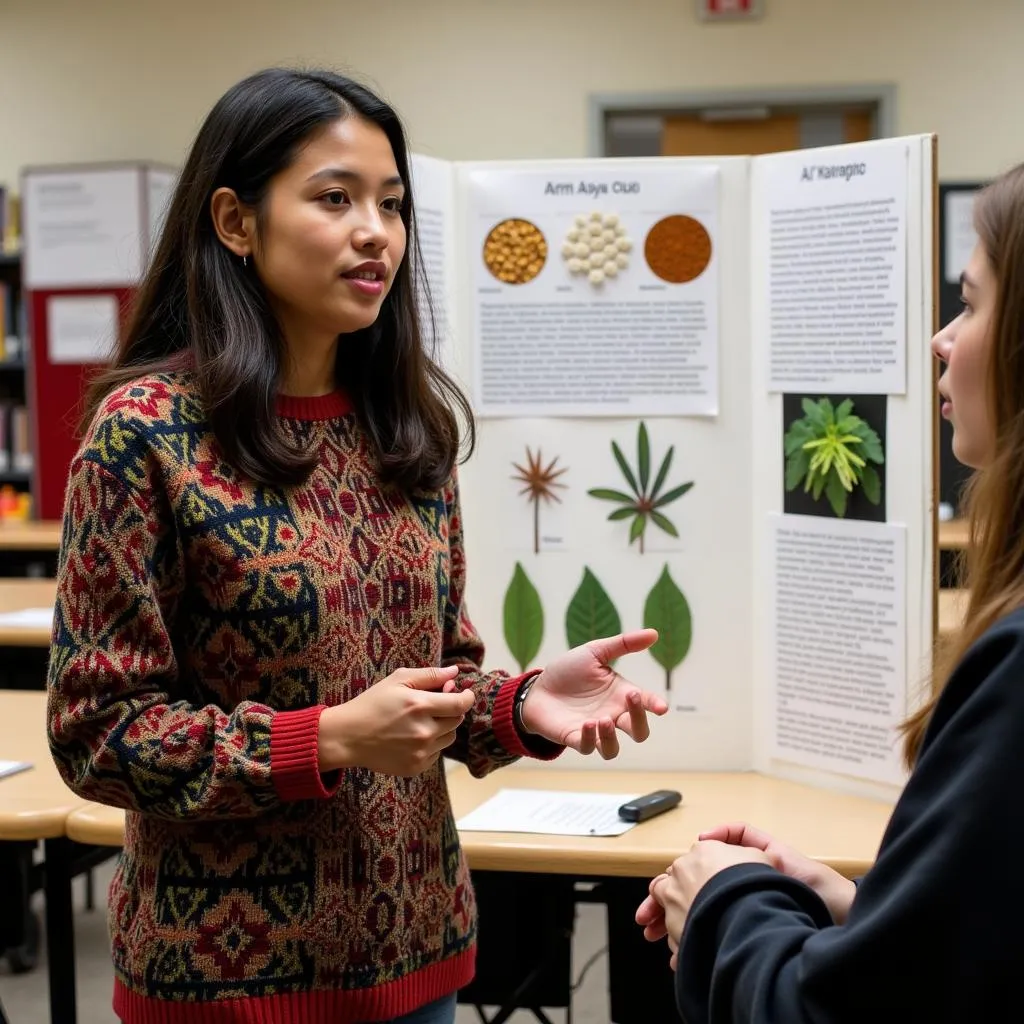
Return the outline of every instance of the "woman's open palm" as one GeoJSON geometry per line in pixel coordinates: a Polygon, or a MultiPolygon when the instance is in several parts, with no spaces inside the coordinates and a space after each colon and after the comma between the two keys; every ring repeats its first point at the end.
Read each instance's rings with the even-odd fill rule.
{"type": "Polygon", "coordinates": [[[589,754],[596,749],[608,760],[619,753],[618,730],[623,732],[639,743],[649,736],[648,714],[663,715],[669,710],[665,699],[640,689],[618,673],[611,663],[626,655],[647,650],[659,639],[656,630],[645,629],[609,638],[598,639],[572,649],[552,662],[536,679],[525,701],[522,711],[523,723],[528,730],[558,744],[589,754]]]}

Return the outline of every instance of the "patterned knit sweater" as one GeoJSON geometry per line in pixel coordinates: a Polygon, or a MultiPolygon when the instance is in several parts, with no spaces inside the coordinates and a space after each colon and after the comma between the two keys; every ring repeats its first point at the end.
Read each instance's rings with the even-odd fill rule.
{"type": "Polygon", "coordinates": [[[323,708],[348,700],[400,667],[459,664],[459,683],[479,696],[449,753],[478,776],[522,756],[553,757],[562,749],[545,743],[524,747],[512,719],[513,697],[523,678],[480,671],[483,651],[463,603],[465,571],[457,485],[409,497],[378,482],[369,444],[342,392],[313,399],[279,398],[281,429],[320,458],[308,483],[287,489],[255,485],[223,461],[188,372],[175,370],[122,388],[107,399],[72,465],[67,494],[49,682],[49,727],[52,752],[65,781],[82,797],[127,809],[126,839],[109,900],[115,979],[114,1011],[128,1024],[302,1021],[306,1024],[388,1020],[452,992],[472,979],[476,936],[475,899],[455,828],[442,764],[414,779],[401,779],[359,769],[322,774],[317,765],[317,721],[323,708]]]}

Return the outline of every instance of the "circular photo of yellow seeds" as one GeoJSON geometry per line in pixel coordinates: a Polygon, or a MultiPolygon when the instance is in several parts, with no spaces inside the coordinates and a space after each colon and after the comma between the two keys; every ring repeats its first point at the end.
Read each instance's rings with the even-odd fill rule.
{"type": "Polygon", "coordinates": [[[548,253],[548,246],[544,235],[536,225],[524,219],[512,218],[498,223],[490,232],[485,241],[483,251],[484,262],[493,276],[501,282],[512,285],[524,284],[534,279],[544,267],[548,253]]]}

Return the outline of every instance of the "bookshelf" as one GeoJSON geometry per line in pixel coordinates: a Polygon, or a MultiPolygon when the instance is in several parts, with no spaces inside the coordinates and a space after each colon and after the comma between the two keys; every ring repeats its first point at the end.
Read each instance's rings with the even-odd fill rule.
{"type": "Polygon", "coordinates": [[[21,254],[0,250],[0,518],[30,518],[34,463],[31,439],[29,408],[28,363],[29,359],[28,326],[22,293],[21,254]]]}

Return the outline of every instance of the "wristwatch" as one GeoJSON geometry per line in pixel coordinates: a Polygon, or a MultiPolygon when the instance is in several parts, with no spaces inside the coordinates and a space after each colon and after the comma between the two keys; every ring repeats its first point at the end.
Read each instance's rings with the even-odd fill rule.
{"type": "Polygon", "coordinates": [[[525,727],[522,716],[522,709],[526,698],[532,686],[538,677],[538,675],[534,675],[521,684],[516,693],[512,712],[513,722],[518,732],[522,735],[534,735],[525,727]]]}

